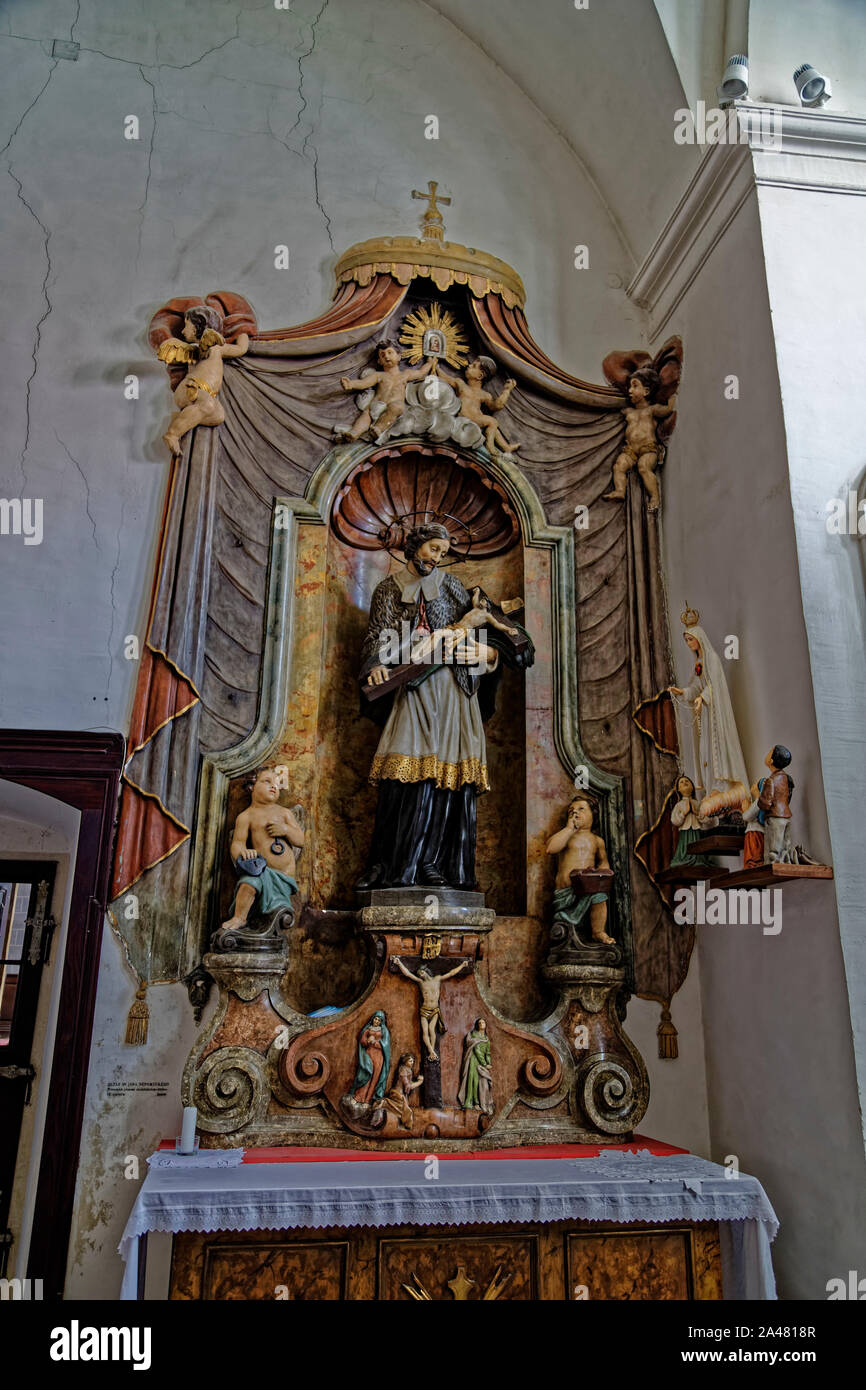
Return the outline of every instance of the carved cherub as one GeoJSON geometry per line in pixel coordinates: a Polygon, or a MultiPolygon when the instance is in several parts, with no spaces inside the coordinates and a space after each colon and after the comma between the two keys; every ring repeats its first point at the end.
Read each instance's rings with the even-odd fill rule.
{"type": "Polygon", "coordinates": [[[664,456],[664,446],[658,435],[656,422],[673,414],[676,407],[674,395],[666,405],[653,400],[661,384],[659,373],[651,366],[642,366],[631,375],[628,384],[628,394],[632,404],[621,412],[626,420],[625,443],[613,466],[613,489],[603,495],[610,500],[623,500],[626,495],[626,480],[628,472],[636,465],[644,488],[648,496],[648,511],[653,512],[659,509],[660,497],[656,469],[664,456]]]}
{"type": "Polygon", "coordinates": [[[178,362],[191,363],[190,369],[173,393],[178,409],[172,417],[163,439],[173,453],[178,453],[181,437],[197,425],[217,426],[225,420],[225,412],[217,397],[223,381],[223,359],[243,356],[249,349],[249,336],[242,332],[234,345],[227,344],[217,326],[221,321],[215,311],[205,305],[196,305],[185,312],[182,339],[170,337],[162,342],[157,351],[158,359],[167,364],[178,362]]]}
{"type": "Polygon", "coordinates": [[[223,930],[228,931],[244,925],[254,902],[258,899],[258,911],[262,916],[282,907],[292,908],[291,900],[298,887],[294,876],[297,854],[304,845],[305,835],[299,818],[304,814],[300,806],[291,810],[279,804],[280,787],[274,767],[262,767],[254,773],[247,784],[251,797],[249,806],[238,815],[231,840],[230,857],[238,875],[238,884],[230,918],[223,925],[223,930]]]}
{"type": "Polygon", "coordinates": [[[404,412],[406,384],[425,378],[435,365],[435,358],[428,358],[423,367],[401,371],[399,365],[401,353],[388,339],[377,344],[376,355],[379,371],[369,368],[360,379],[340,378],[343,391],[363,391],[365,395],[359,403],[363,407],[351,428],[335,427],[334,434],[339,438],[356,440],[375,427],[377,442],[382,440],[390,428],[404,412]]]}
{"type": "Polygon", "coordinates": [[[506,381],[501,393],[496,398],[482,386],[484,381],[496,371],[496,364],[490,357],[480,356],[469,362],[465,369],[465,379],[450,376],[439,366],[436,372],[457,391],[460,399],[460,414],[485,430],[485,440],[489,453],[499,450],[510,454],[519,448],[519,444],[509,444],[505,439],[492,415],[486,413],[485,407],[497,412],[504,408],[517,382],[510,378],[506,381]]]}
{"type": "Polygon", "coordinates": [[[585,795],[578,793],[569,805],[567,823],[549,839],[546,847],[547,853],[559,855],[553,906],[555,919],[577,928],[588,913],[593,941],[605,945],[616,944],[605,930],[608,916],[607,893],[597,892],[588,896],[579,894],[572,884],[571,872],[585,870],[610,870],[605,841],[593,830],[594,810],[592,801],[585,795]]]}

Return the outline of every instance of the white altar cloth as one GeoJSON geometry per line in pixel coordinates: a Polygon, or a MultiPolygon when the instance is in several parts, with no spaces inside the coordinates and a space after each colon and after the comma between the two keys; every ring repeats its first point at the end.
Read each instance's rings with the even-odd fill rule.
{"type": "Polygon", "coordinates": [[[759,1181],[743,1173],[732,1177],[724,1167],[686,1153],[667,1156],[611,1151],[594,1158],[521,1158],[517,1149],[513,1159],[454,1159],[438,1154],[438,1177],[425,1177],[425,1160],[241,1163],[233,1150],[227,1165],[225,1151],[212,1150],[186,1162],[174,1155],[155,1155],[133,1206],[119,1248],[126,1265],[120,1298],[136,1298],[139,1240],[149,1232],[220,1231],[368,1226],[535,1222],[578,1220],[628,1222],[716,1221],[720,1223],[724,1297],[731,1299],[774,1299],[776,1295],[770,1250],[779,1222],[759,1181]]]}

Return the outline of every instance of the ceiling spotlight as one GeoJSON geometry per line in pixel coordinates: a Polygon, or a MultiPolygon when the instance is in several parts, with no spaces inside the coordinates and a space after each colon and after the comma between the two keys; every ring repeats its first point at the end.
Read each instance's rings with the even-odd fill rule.
{"type": "Polygon", "coordinates": [[[746,55],[735,55],[730,57],[724,72],[721,84],[717,90],[717,94],[720,101],[728,102],[746,97],[748,90],[748,59],[746,55]]]}
{"type": "Polygon", "coordinates": [[[814,107],[823,106],[832,97],[832,87],[829,79],[823,76],[810,64],[805,63],[796,69],[793,75],[795,83],[802,105],[808,107],[814,107]]]}

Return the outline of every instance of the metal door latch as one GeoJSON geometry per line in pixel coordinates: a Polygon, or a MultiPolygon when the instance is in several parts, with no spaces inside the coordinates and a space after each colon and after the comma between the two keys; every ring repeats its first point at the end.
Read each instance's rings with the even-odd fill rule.
{"type": "Polygon", "coordinates": [[[27,1084],[24,1104],[29,1106],[31,1098],[32,1084],[36,1076],[36,1069],[31,1063],[25,1066],[11,1065],[0,1067],[0,1079],[11,1080],[26,1080],[27,1084]]]}

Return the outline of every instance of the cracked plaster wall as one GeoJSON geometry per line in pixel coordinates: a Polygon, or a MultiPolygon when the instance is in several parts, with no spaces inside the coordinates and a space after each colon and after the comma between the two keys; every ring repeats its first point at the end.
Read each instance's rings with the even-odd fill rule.
{"type": "MultiPolygon", "coordinates": [[[[126,730],[137,668],[123,656],[125,634],[142,632],[168,460],[160,438],[171,407],[166,376],[145,343],[148,318],[170,296],[230,288],[249,298],[266,329],[302,322],[327,307],[335,255],[365,236],[415,233],[421,208],[409,192],[434,177],[454,199],[446,218],[450,238],[490,250],[517,267],[527,287],[529,319],[538,340],[555,360],[584,378],[599,381],[605,352],[643,344],[643,318],[624,294],[635,264],[599,191],[569,144],[505,71],[431,5],[402,0],[292,0],[291,10],[235,0],[7,0],[0,4],[0,229],[5,351],[0,403],[4,442],[0,494],[44,499],[44,540],[30,547],[14,536],[0,538],[0,623],[5,634],[0,693],[5,723],[19,727],[126,730]],[[573,269],[574,245],[590,247],[590,269],[573,269]],[[274,247],[290,246],[290,269],[274,270],[274,247]],[[139,378],[139,400],[124,399],[124,380],[131,372],[139,378]],[[440,140],[425,140],[425,116],[440,118],[440,140]],[[140,139],[123,138],[128,115],[139,119],[140,139]],[[60,56],[55,43],[78,45],[76,60],[60,56]]],[[[133,1050],[122,1043],[133,985],[116,938],[106,928],[68,1278],[69,1296],[116,1298],[121,1271],[115,1249],[138,1184],[123,1177],[127,1155],[143,1159],[177,1124],[179,1074],[194,1037],[191,1012],[180,987],[152,989],[149,1044],[133,1050]],[[163,1080],[171,1083],[165,1099],[130,1088],[163,1080]],[[109,1100],[110,1080],[130,1089],[109,1100]]],[[[706,1114],[697,989],[679,1027],[693,1038],[675,1069],[654,1059],[652,1005],[632,1005],[663,1116],[678,1116],[676,1141],[706,1148],[706,1114]]],[[[631,179],[651,177],[643,162],[631,179]]]]}

